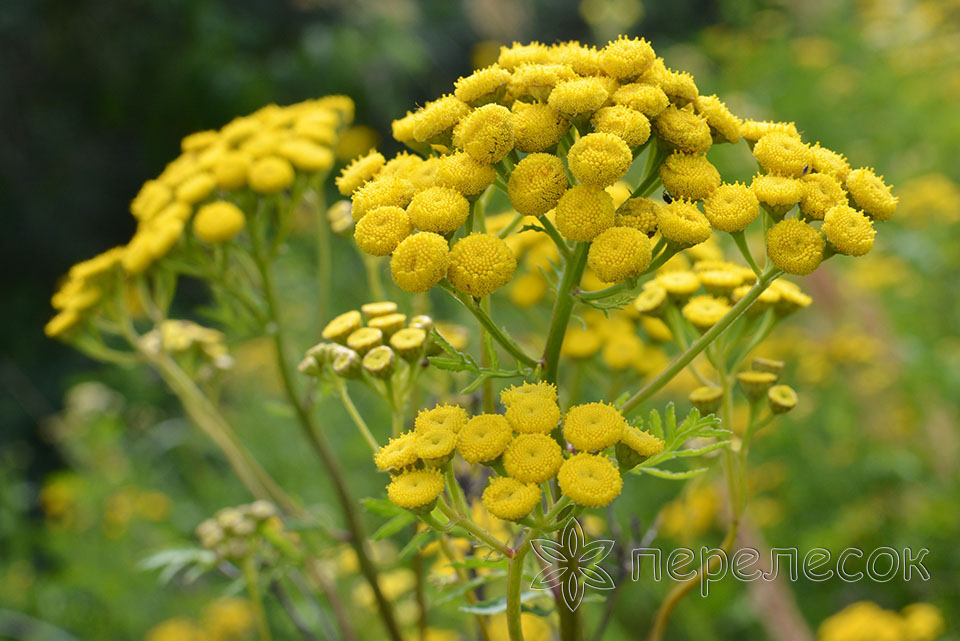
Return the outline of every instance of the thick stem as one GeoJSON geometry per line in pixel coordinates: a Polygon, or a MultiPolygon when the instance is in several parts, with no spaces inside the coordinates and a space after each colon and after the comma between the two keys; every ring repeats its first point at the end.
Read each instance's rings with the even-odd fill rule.
{"type": "Polygon", "coordinates": [[[556,384],[557,380],[560,351],[575,301],[573,290],[579,286],[586,264],[589,243],[578,242],[572,257],[565,265],[562,276],[557,288],[556,297],[545,347],[541,361],[544,371],[542,379],[550,383],[556,384]]]}
{"type": "Polygon", "coordinates": [[[521,600],[523,567],[526,555],[530,548],[529,538],[525,538],[523,542],[516,552],[514,558],[510,559],[508,569],[507,602],[506,614],[510,641],[523,641],[521,621],[521,600]]]}
{"type": "Polygon", "coordinates": [[[253,556],[248,556],[243,561],[241,565],[257,628],[260,641],[271,641],[271,638],[262,599],[259,588],[259,579],[257,570],[253,556]]]}

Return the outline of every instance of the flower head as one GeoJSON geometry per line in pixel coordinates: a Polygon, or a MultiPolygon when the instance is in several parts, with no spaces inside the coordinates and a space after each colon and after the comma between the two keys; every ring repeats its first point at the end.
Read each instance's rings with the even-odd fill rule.
{"type": "Polygon", "coordinates": [[[849,194],[858,207],[874,219],[880,221],[887,221],[893,216],[899,199],[892,195],[891,187],[884,183],[882,177],[878,177],[872,169],[861,168],[849,172],[845,180],[845,185],[849,194]]]}
{"type": "Polygon", "coordinates": [[[414,430],[418,433],[437,428],[445,429],[457,434],[468,421],[467,412],[458,405],[438,405],[428,410],[421,410],[416,417],[414,430]]]}
{"type": "Polygon", "coordinates": [[[507,520],[518,520],[528,515],[539,503],[541,499],[541,490],[537,485],[525,483],[510,477],[498,477],[491,479],[481,498],[484,507],[495,517],[507,520]]]}
{"type": "Polygon", "coordinates": [[[557,427],[561,417],[561,413],[557,401],[534,393],[520,395],[507,405],[505,417],[513,431],[522,434],[540,433],[547,434],[557,427]]]}
{"type": "Polygon", "coordinates": [[[800,201],[804,192],[803,183],[796,179],[777,175],[768,174],[754,176],[751,187],[759,202],[777,208],[788,208],[800,201]]]}
{"type": "Polygon", "coordinates": [[[707,240],[711,234],[711,228],[707,219],[694,203],[679,199],[659,209],[657,213],[658,219],[658,228],[663,237],[667,240],[678,245],[687,247],[699,244],[707,240]]]}
{"type": "Polygon", "coordinates": [[[796,219],[785,219],[772,227],[768,232],[766,238],[768,255],[775,266],[788,274],[805,275],[813,272],[819,265],[823,258],[825,243],[823,238],[818,231],[809,225],[796,219]]]}
{"type": "Polygon", "coordinates": [[[362,326],[362,317],[360,312],[356,310],[351,310],[336,317],[327,324],[322,332],[322,338],[344,344],[345,344],[347,337],[362,326]]]}
{"type": "Polygon", "coordinates": [[[838,252],[852,256],[861,256],[867,253],[872,249],[876,232],[870,219],[861,212],[845,204],[840,204],[833,207],[826,212],[821,230],[827,241],[838,252]]]}
{"type": "Polygon", "coordinates": [[[645,72],[654,61],[656,56],[651,45],[643,38],[630,38],[620,35],[616,41],[610,41],[599,53],[599,64],[604,73],[612,77],[619,79],[633,78],[645,72]]]}
{"type": "Polygon", "coordinates": [[[830,175],[839,182],[843,183],[849,173],[851,168],[846,158],[842,154],[821,146],[818,141],[811,149],[811,166],[814,171],[818,173],[830,175]]]}
{"type": "Polygon", "coordinates": [[[789,123],[766,121],[759,121],[748,119],[741,122],[740,135],[749,142],[754,143],[766,134],[774,132],[786,133],[799,138],[799,134],[794,123],[789,123]]]}
{"type": "Polygon", "coordinates": [[[683,316],[695,326],[702,330],[710,328],[722,319],[730,310],[730,306],[726,299],[707,295],[693,297],[682,309],[683,316]]]}
{"type": "Polygon", "coordinates": [[[524,383],[520,385],[513,385],[502,390],[500,396],[501,403],[508,408],[515,403],[528,396],[532,396],[546,399],[555,404],[558,399],[557,387],[553,384],[542,381],[533,383],[524,383]]]}
{"type": "Polygon", "coordinates": [[[714,138],[714,142],[721,142],[738,143],[740,136],[741,120],[729,111],[725,104],[715,95],[704,96],[700,94],[694,101],[695,111],[706,119],[714,138]]]}
{"type": "Polygon", "coordinates": [[[368,213],[356,224],[354,235],[358,247],[366,253],[377,256],[388,256],[397,248],[398,244],[410,235],[412,228],[408,215],[402,208],[395,206],[381,206],[368,213]]]}
{"type": "Polygon", "coordinates": [[[632,426],[627,426],[622,435],[620,443],[622,443],[641,456],[648,457],[658,454],[664,450],[665,442],[661,439],[646,431],[644,431],[632,426]]]}
{"type": "Polygon", "coordinates": [[[468,200],[458,191],[449,187],[433,186],[419,192],[413,197],[408,206],[406,212],[412,224],[421,231],[441,233],[448,233],[456,230],[464,223],[469,215],[470,206],[468,200]]]}
{"type": "Polygon", "coordinates": [[[334,166],[334,155],[331,149],[307,140],[299,139],[294,139],[281,144],[278,150],[279,154],[288,159],[298,170],[308,173],[326,172],[334,166]]]}
{"type": "Polygon", "coordinates": [[[724,184],[717,188],[704,202],[704,213],[710,224],[719,231],[730,232],[741,231],[750,225],[759,215],[759,202],[753,190],[738,182],[731,184],[724,184]]]}
{"type": "Polygon", "coordinates": [[[603,187],[613,184],[625,175],[633,161],[633,156],[627,143],[617,135],[609,133],[591,133],[582,137],[572,145],[568,153],[567,160],[571,173],[580,181],[587,184],[603,187]]]}
{"type": "Polygon", "coordinates": [[[545,151],[556,145],[569,128],[569,123],[560,113],[557,109],[547,104],[539,103],[527,103],[516,101],[512,106],[514,140],[516,148],[520,151],[530,153],[545,151]]]}
{"type": "Polygon", "coordinates": [[[651,126],[647,117],[641,112],[624,105],[614,105],[599,109],[593,116],[591,120],[594,131],[616,135],[622,139],[630,148],[634,148],[644,143],[649,139],[651,132],[651,126]]]}
{"type": "Polygon", "coordinates": [[[441,157],[437,168],[436,179],[437,184],[455,189],[465,195],[479,194],[496,180],[496,171],[492,165],[479,162],[465,152],[459,152],[441,157]]]}
{"type": "Polygon", "coordinates": [[[561,467],[557,477],[562,493],[570,498],[575,503],[589,507],[602,507],[607,505],[620,494],[623,484],[622,479],[616,467],[611,460],[604,456],[586,453],[579,453],[566,460],[561,467]]]}
{"type": "Polygon", "coordinates": [[[461,77],[456,81],[454,94],[459,100],[474,105],[495,100],[499,91],[505,87],[511,76],[510,72],[495,64],[478,70],[466,77],[461,77]]]}
{"type": "Polygon", "coordinates": [[[616,90],[612,97],[614,103],[631,108],[652,119],[660,115],[669,105],[669,98],[658,84],[632,83],[623,85],[616,90]]]}
{"type": "Polygon", "coordinates": [[[387,487],[388,498],[395,505],[408,509],[421,508],[430,504],[443,492],[444,486],[443,477],[439,471],[431,469],[405,471],[395,477],[387,487]]]}
{"type": "Polygon", "coordinates": [[[709,126],[705,118],[687,109],[679,109],[671,104],[653,121],[653,130],[658,137],[681,151],[689,153],[706,153],[712,145],[712,137],[709,126]]]}
{"type": "Polygon", "coordinates": [[[611,227],[597,236],[591,245],[588,254],[588,265],[602,281],[617,283],[640,273],[649,266],[651,259],[651,245],[649,237],[643,232],[630,227],[611,227]]]}
{"type": "Polygon", "coordinates": [[[342,196],[349,196],[357,189],[376,175],[385,162],[385,156],[374,150],[363,156],[358,157],[341,170],[340,175],[334,180],[342,196]]]}
{"type": "Polygon", "coordinates": [[[591,241],[603,231],[613,226],[615,217],[615,211],[612,197],[600,187],[580,184],[568,189],[560,199],[556,208],[556,225],[561,234],[568,240],[591,241]]]}
{"type": "Polygon", "coordinates": [[[440,426],[435,426],[419,430],[415,434],[415,449],[418,457],[426,461],[443,459],[454,451],[457,440],[457,433],[440,426]]]}
{"type": "Polygon", "coordinates": [[[530,433],[517,436],[509,445],[503,455],[503,464],[508,475],[524,483],[532,483],[536,484],[549,480],[555,476],[563,461],[562,451],[558,443],[549,435],[541,433],[530,433]]]}
{"type": "Polygon", "coordinates": [[[811,173],[801,177],[803,191],[800,202],[800,210],[810,218],[822,220],[826,212],[833,207],[847,202],[846,195],[838,181],[831,174],[811,173]]]}
{"type": "Polygon", "coordinates": [[[488,164],[497,162],[513,149],[514,143],[512,114],[508,108],[495,104],[488,104],[474,110],[460,120],[453,132],[453,144],[467,152],[470,156],[479,162],[488,164]]]}
{"type": "Polygon", "coordinates": [[[457,241],[450,252],[450,261],[447,277],[451,284],[457,289],[472,296],[479,297],[489,295],[511,280],[516,266],[516,258],[506,243],[496,236],[483,233],[474,233],[457,241]]]}
{"type": "Polygon", "coordinates": [[[697,275],[693,272],[685,270],[677,270],[659,274],[654,281],[660,286],[664,288],[669,295],[675,298],[684,298],[697,291],[700,287],[700,281],[697,275]]]}
{"type": "Polygon", "coordinates": [[[376,466],[381,470],[388,471],[400,470],[416,463],[418,459],[416,448],[416,440],[413,432],[407,432],[391,439],[386,445],[382,446],[374,458],[376,466]]]}
{"type": "Polygon", "coordinates": [[[406,208],[416,192],[414,184],[409,180],[396,176],[389,175],[381,177],[377,177],[367,182],[356,190],[352,196],[351,213],[355,222],[360,221],[367,213],[379,207],[390,206],[406,208]]]}
{"type": "Polygon", "coordinates": [[[585,77],[565,81],[558,83],[551,93],[548,99],[548,104],[563,114],[569,116],[574,116],[595,111],[605,104],[608,96],[608,90],[603,80],[598,77],[585,77]]]}
{"type": "Polygon", "coordinates": [[[270,194],[277,193],[286,189],[293,183],[295,172],[290,162],[277,156],[266,156],[255,161],[249,168],[248,181],[251,189],[260,194],[270,194]]]}
{"type": "Polygon", "coordinates": [[[600,402],[595,402],[572,407],[564,418],[563,434],[565,439],[578,450],[587,451],[598,451],[616,443],[620,438],[627,423],[621,413],[612,405],[600,402]]]}
{"type": "Polygon", "coordinates": [[[450,260],[448,244],[444,237],[431,232],[418,232],[402,240],[394,250],[390,263],[391,272],[394,282],[403,290],[410,293],[425,292],[438,283],[446,275],[450,260]]]}
{"type": "Polygon", "coordinates": [[[503,68],[511,71],[523,64],[541,64],[551,62],[550,47],[536,41],[526,44],[515,42],[510,46],[501,46],[497,63],[503,68]]]}
{"type": "Polygon", "coordinates": [[[809,145],[803,143],[799,137],[787,133],[774,131],[766,134],[757,140],[752,153],[761,166],[768,172],[782,176],[799,178],[809,169],[812,159],[809,145]]]}
{"type": "Polygon", "coordinates": [[[704,154],[688,154],[680,152],[673,152],[659,168],[659,174],[664,188],[671,196],[693,200],[702,200],[706,198],[721,185],[721,180],[719,172],[709,161],[704,154]]]}
{"type": "Polygon", "coordinates": [[[563,161],[553,154],[541,153],[532,153],[523,158],[514,168],[508,181],[508,193],[511,203],[518,213],[539,217],[554,208],[567,189],[568,180],[563,161]]]}
{"type": "Polygon", "coordinates": [[[648,237],[653,235],[657,229],[659,204],[651,199],[640,197],[630,198],[623,203],[616,212],[615,222],[616,226],[625,227],[631,227],[645,233],[648,237]]]}
{"type": "Polygon", "coordinates": [[[458,434],[457,450],[463,459],[469,463],[484,463],[494,460],[504,452],[512,439],[512,433],[509,423],[502,415],[494,414],[479,414],[470,419],[458,434]]]}
{"type": "Polygon", "coordinates": [[[242,211],[235,205],[227,201],[217,201],[203,206],[197,212],[192,224],[194,234],[203,241],[214,244],[225,242],[231,239],[242,230],[245,224],[245,219],[242,211]]]}
{"type": "Polygon", "coordinates": [[[413,138],[419,142],[430,142],[442,138],[444,134],[449,133],[460,120],[470,112],[470,106],[452,95],[446,95],[436,100],[428,103],[413,115],[413,138]]]}

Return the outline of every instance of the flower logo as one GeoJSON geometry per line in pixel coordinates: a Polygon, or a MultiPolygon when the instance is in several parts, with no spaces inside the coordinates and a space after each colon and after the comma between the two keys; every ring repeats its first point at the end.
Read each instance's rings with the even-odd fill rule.
{"type": "Polygon", "coordinates": [[[587,543],[581,526],[575,518],[571,518],[566,524],[558,541],[541,538],[531,540],[533,550],[547,565],[532,581],[531,588],[539,590],[558,589],[565,603],[570,610],[574,610],[581,604],[584,594],[584,588],[588,586],[599,590],[609,590],[615,587],[612,577],[602,568],[597,565],[612,551],[614,540],[598,540],[587,543]]]}

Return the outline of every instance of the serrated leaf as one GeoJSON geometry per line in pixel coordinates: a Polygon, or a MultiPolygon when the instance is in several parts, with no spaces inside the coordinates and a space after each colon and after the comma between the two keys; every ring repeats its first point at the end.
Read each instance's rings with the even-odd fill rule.
{"type": "Polygon", "coordinates": [[[389,537],[407,527],[416,519],[409,511],[395,516],[377,530],[373,535],[373,540],[381,540],[389,537]]]}
{"type": "Polygon", "coordinates": [[[674,453],[676,457],[693,457],[698,456],[727,447],[731,442],[730,440],[726,440],[710,444],[699,448],[689,449],[683,449],[679,450],[674,453]]]}
{"type": "Polygon", "coordinates": [[[656,409],[652,409],[647,422],[648,430],[653,434],[662,440],[665,440],[665,435],[662,426],[662,422],[659,414],[656,409]]]}
{"type": "Polygon", "coordinates": [[[659,468],[645,467],[639,467],[635,469],[637,473],[645,473],[660,478],[671,480],[683,480],[695,477],[709,470],[705,467],[683,472],[676,472],[665,470],[659,468]]]}
{"type": "Polygon", "coordinates": [[[665,408],[665,430],[668,440],[672,440],[677,434],[677,428],[675,406],[671,401],[665,408]]]}
{"type": "Polygon", "coordinates": [[[460,361],[459,355],[460,354],[434,327],[431,331],[431,336],[433,340],[444,352],[460,361]]]}
{"type": "Polygon", "coordinates": [[[471,370],[474,369],[465,361],[442,357],[429,357],[428,360],[431,365],[439,369],[457,372],[471,370]]]}
{"type": "Polygon", "coordinates": [[[709,427],[707,428],[698,429],[695,436],[700,437],[721,437],[728,436],[733,433],[727,429],[716,427],[709,427]]]}

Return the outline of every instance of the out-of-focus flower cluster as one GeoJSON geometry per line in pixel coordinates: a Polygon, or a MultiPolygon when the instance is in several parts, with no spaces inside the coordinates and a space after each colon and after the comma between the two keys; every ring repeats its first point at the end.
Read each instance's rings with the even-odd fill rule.
{"type": "Polygon", "coordinates": [[[900,612],[885,609],[872,602],[863,601],[852,604],[828,618],[821,624],[818,633],[818,641],[935,641],[945,632],[945,623],[942,615],[935,606],[925,603],[915,603],[907,606],[900,612]]]}

